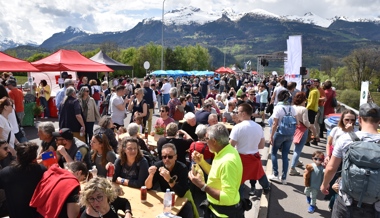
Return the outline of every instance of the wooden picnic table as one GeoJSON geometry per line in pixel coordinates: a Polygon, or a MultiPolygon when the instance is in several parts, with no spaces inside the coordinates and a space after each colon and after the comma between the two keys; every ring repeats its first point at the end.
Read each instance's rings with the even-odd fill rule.
{"type": "MultiPolygon", "coordinates": [[[[138,218],[155,217],[163,212],[163,204],[164,192],[158,192],[154,190],[147,190],[147,201],[142,204],[140,196],[141,192],[140,189],[128,187],[129,186],[120,186],[124,193],[123,197],[129,200],[130,202],[134,218],[138,218]]],[[[180,211],[187,201],[187,198],[181,198],[176,195],[174,207],[172,207],[172,214],[177,215],[180,211]]]]}

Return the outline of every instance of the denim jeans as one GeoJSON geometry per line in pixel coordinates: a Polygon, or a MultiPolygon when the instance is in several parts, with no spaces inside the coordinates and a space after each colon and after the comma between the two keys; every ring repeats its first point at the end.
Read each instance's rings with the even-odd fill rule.
{"type": "Polygon", "coordinates": [[[46,117],[50,117],[50,113],[48,103],[46,99],[44,98],[46,97],[41,97],[39,98],[41,106],[44,108],[44,116],[46,117]]]}
{"type": "Polygon", "coordinates": [[[291,168],[293,168],[293,170],[298,162],[300,155],[305,144],[308,137],[308,129],[306,129],[304,133],[302,138],[301,138],[300,142],[295,144],[293,155],[291,163],[291,168]]]}
{"type": "Polygon", "coordinates": [[[168,94],[163,94],[163,100],[162,105],[167,105],[169,100],[170,100],[170,95],[168,94]]]}
{"type": "Polygon", "coordinates": [[[290,148],[292,144],[293,139],[293,135],[282,135],[277,132],[274,135],[273,140],[273,144],[271,154],[272,165],[273,174],[278,177],[278,170],[277,153],[280,148],[281,148],[282,154],[282,160],[283,164],[282,175],[281,179],[284,180],[286,179],[288,168],[289,163],[288,162],[288,156],[290,148]]]}
{"type": "MultiPolygon", "coordinates": [[[[261,185],[263,189],[268,189],[270,185],[269,186],[269,182],[267,178],[266,174],[265,174],[258,180],[260,185],[261,185]]],[[[252,189],[253,187],[253,189],[255,188],[256,180],[250,180],[251,188],[252,189]]]]}

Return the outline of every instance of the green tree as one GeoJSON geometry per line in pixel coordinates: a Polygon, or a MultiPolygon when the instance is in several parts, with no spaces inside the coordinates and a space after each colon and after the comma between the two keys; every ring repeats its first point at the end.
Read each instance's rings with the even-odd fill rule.
{"type": "Polygon", "coordinates": [[[380,53],[378,47],[374,47],[370,48],[362,48],[354,50],[351,54],[343,59],[348,71],[346,78],[352,81],[354,89],[359,90],[361,86],[361,81],[371,81],[375,77],[379,77],[380,61],[380,53]]]}
{"type": "Polygon", "coordinates": [[[50,55],[51,54],[45,53],[36,53],[34,54],[30,57],[26,59],[28,62],[34,62],[42,59],[50,55]]]}

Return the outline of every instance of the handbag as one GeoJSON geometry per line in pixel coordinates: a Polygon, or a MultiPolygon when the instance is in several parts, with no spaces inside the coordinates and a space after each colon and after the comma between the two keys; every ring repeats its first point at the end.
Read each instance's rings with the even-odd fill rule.
{"type": "Polygon", "coordinates": [[[182,120],[184,116],[184,113],[182,112],[177,108],[176,107],[174,114],[173,115],[173,119],[176,121],[182,120]]]}
{"type": "Polygon", "coordinates": [[[299,125],[297,125],[296,129],[294,134],[293,141],[294,144],[298,144],[301,140],[307,128],[304,124],[300,122],[299,125]]]}

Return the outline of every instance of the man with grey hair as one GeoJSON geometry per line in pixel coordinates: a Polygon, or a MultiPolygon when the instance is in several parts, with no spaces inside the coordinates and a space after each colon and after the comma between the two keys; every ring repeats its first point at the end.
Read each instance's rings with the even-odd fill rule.
{"type": "Polygon", "coordinates": [[[59,110],[59,127],[60,129],[65,128],[69,128],[75,137],[85,142],[85,140],[84,133],[81,137],[81,132],[85,133],[85,125],[84,120],[82,116],[82,110],[79,102],[77,98],[76,97],[76,92],[75,88],[70,86],[66,90],[66,96],[62,103],[61,104],[59,110]]]}
{"type": "Polygon", "coordinates": [[[218,123],[218,118],[217,114],[210,114],[208,117],[208,122],[209,126],[210,126],[214,125],[218,123]]]}
{"type": "Polygon", "coordinates": [[[64,87],[60,89],[57,93],[55,97],[55,102],[57,109],[58,111],[59,109],[60,105],[62,102],[65,96],[66,90],[67,88],[71,86],[74,87],[75,84],[73,79],[65,79],[64,83],[64,87]]]}
{"type": "Polygon", "coordinates": [[[46,122],[41,122],[40,124],[39,122],[37,136],[38,134],[40,141],[41,139],[41,146],[42,148],[39,154],[37,160],[39,164],[42,160],[42,153],[46,151],[56,151],[57,147],[55,139],[54,135],[53,137],[53,132],[55,132],[55,127],[53,123],[54,122],[48,121],[46,122]]]}
{"type": "Polygon", "coordinates": [[[186,132],[182,130],[178,130],[178,127],[176,123],[170,123],[166,126],[166,130],[167,136],[159,139],[157,143],[157,150],[160,158],[161,160],[161,150],[164,144],[171,143],[175,145],[177,152],[177,157],[178,161],[183,162],[181,163],[187,164],[186,157],[187,151],[193,141],[192,137],[186,132]],[[180,137],[177,137],[177,133],[178,135],[180,137]]]}
{"type": "Polygon", "coordinates": [[[240,199],[239,189],[242,177],[243,167],[240,157],[237,151],[229,142],[229,133],[226,127],[222,124],[217,124],[212,126],[208,127],[206,135],[207,144],[211,152],[215,154],[212,165],[208,164],[204,159],[203,155],[196,151],[192,152],[192,159],[201,166],[201,167],[208,176],[207,183],[203,181],[199,173],[188,172],[188,176],[192,183],[206,193],[209,206],[204,208],[204,217],[224,217],[237,218],[244,217],[244,211],[241,206],[240,199]]]}
{"type": "Polygon", "coordinates": [[[196,128],[198,124],[196,120],[196,117],[194,113],[190,112],[189,112],[185,114],[184,117],[185,122],[182,125],[181,129],[189,134],[194,140],[194,141],[198,141],[198,137],[195,133],[196,128]]]}

